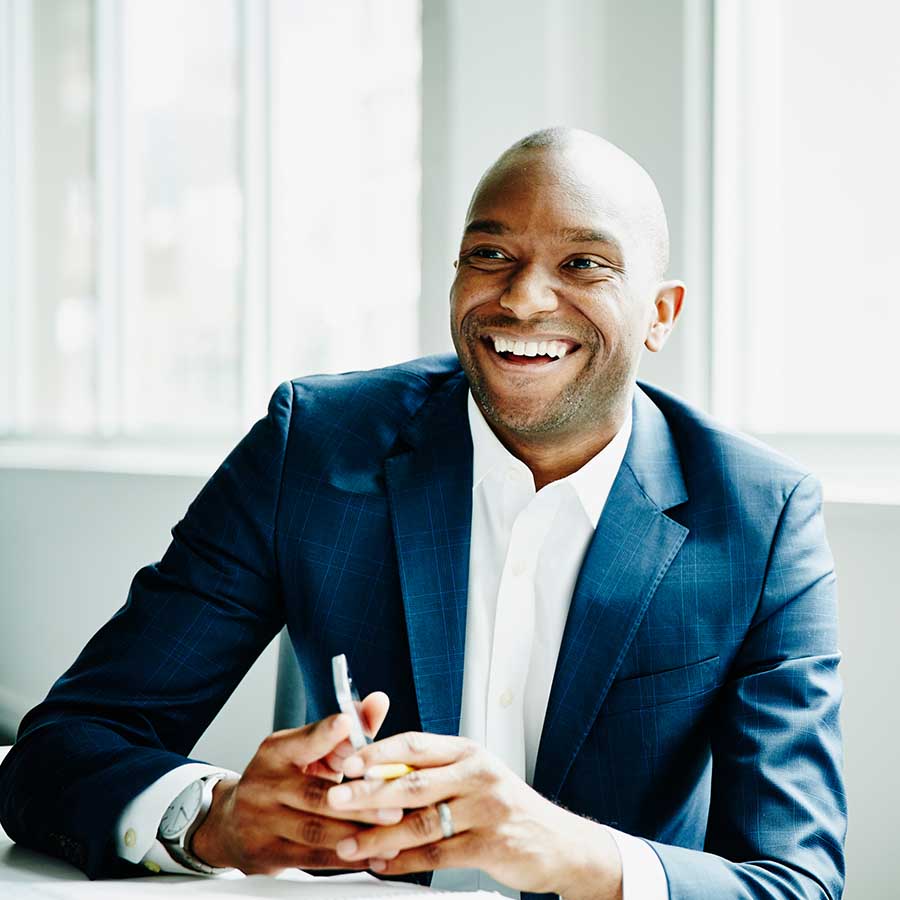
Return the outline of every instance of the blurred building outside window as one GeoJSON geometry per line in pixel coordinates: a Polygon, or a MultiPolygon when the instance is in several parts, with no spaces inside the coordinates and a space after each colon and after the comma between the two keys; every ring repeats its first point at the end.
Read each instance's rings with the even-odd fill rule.
{"type": "Polygon", "coordinates": [[[0,340],[0,435],[7,443],[70,440],[181,445],[195,441],[233,442],[264,410],[275,384],[298,375],[375,367],[417,356],[417,311],[420,273],[419,232],[420,14],[418,0],[347,0],[338,4],[288,0],[0,0],[0,340]]]}

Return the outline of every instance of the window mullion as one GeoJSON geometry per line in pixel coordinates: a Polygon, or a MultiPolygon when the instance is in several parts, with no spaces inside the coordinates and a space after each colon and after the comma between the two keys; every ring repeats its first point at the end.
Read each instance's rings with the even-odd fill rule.
{"type": "Polygon", "coordinates": [[[13,145],[12,121],[14,106],[12,0],[0,0],[0,343],[0,430],[0,435],[10,434],[14,428],[14,399],[16,372],[13,363],[14,342],[13,329],[14,255],[13,244],[15,228],[13,145]]]}
{"type": "Polygon", "coordinates": [[[270,6],[268,0],[240,0],[241,41],[240,68],[241,102],[240,169],[244,203],[242,253],[240,356],[241,361],[240,410],[242,425],[260,417],[261,407],[271,386],[270,195],[270,65],[269,56],[270,6]]]}
{"type": "Polygon", "coordinates": [[[9,44],[3,55],[8,62],[5,74],[6,93],[10,114],[8,120],[9,134],[2,137],[8,158],[8,191],[10,199],[3,224],[10,232],[3,244],[6,249],[6,273],[3,279],[10,289],[6,292],[6,319],[8,323],[9,353],[5,355],[9,364],[8,425],[12,433],[25,434],[31,431],[34,417],[34,301],[33,140],[32,15],[31,0],[10,0],[5,6],[4,14],[8,27],[3,29],[9,44]]]}
{"type": "Polygon", "coordinates": [[[123,40],[122,5],[115,0],[95,0],[94,15],[95,165],[96,219],[95,254],[97,305],[97,323],[96,360],[98,398],[97,431],[103,437],[118,436],[122,430],[123,361],[122,344],[122,313],[124,279],[125,221],[123,204],[124,130],[123,40]]]}
{"type": "Polygon", "coordinates": [[[714,0],[713,89],[712,287],[711,322],[711,412],[731,424],[737,423],[740,401],[740,370],[744,357],[739,342],[742,304],[744,300],[740,276],[740,250],[743,238],[741,169],[743,157],[740,136],[740,118],[742,86],[740,27],[740,0],[714,0]]]}
{"type": "Polygon", "coordinates": [[[713,37],[712,0],[687,0],[684,6],[684,161],[683,165],[684,195],[683,226],[685,254],[685,279],[691,313],[686,322],[685,386],[688,396],[705,408],[710,409],[712,397],[712,374],[711,361],[713,336],[711,290],[712,268],[712,142],[713,85],[712,72],[713,37]]]}

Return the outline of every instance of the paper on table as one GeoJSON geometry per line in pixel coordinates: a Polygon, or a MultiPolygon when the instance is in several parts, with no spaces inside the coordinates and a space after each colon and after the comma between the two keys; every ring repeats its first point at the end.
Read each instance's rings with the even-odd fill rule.
{"type": "Polygon", "coordinates": [[[83,882],[54,881],[0,884],[0,892],[5,900],[90,900],[94,898],[115,897],[121,900],[159,900],[164,896],[200,897],[204,900],[231,900],[242,897],[265,900],[283,898],[320,898],[324,900],[384,900],[417,896],[463,900],[498,898],[499,894],[484,892],[445,892],[406,883],[381,881],[366,873],[356,873],[327,877],[314,877],[298,870],[290,870],[275,877],[265,876],[201,878],[160,876],[123,880],[83,882]]]}

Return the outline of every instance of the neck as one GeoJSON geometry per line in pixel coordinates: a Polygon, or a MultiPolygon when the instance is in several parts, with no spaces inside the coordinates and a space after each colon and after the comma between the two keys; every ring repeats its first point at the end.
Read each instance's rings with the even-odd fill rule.
{"type": "Polygon", "coordinates": [[[565,477],[578,470],[607,446],[621,429],[626,419],[628,405],[631,401],[630,396],[627,401],[589,431],[570,434],[559,434],[524,436],[498,425],[488,423],[503,445],[515,456],[526,464],[533,474],[536,490],[540,490],[545,485],[565,477]]]}

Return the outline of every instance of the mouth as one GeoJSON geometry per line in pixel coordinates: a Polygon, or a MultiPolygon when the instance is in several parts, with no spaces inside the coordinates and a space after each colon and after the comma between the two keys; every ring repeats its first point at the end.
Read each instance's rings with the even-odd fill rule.
{"type": "Polygon", "coordinates": [[[494,338],[489,335],[483,335],[478,342],[483,346],[495,365],[502,370],[509,371],[543,373],[549,374],[565,366],[571,358],[580,352],[581,345],[570,341],[531,342],[531,348],[526,343],[524,348],[519,344],[518,353],[513,349],[498,350],[494,338]],[[560,353],[560,345],[564,346],[563,355],[553,355],[560,353]],[[537,347],[533,346],[537,342],[537,347]]]}

